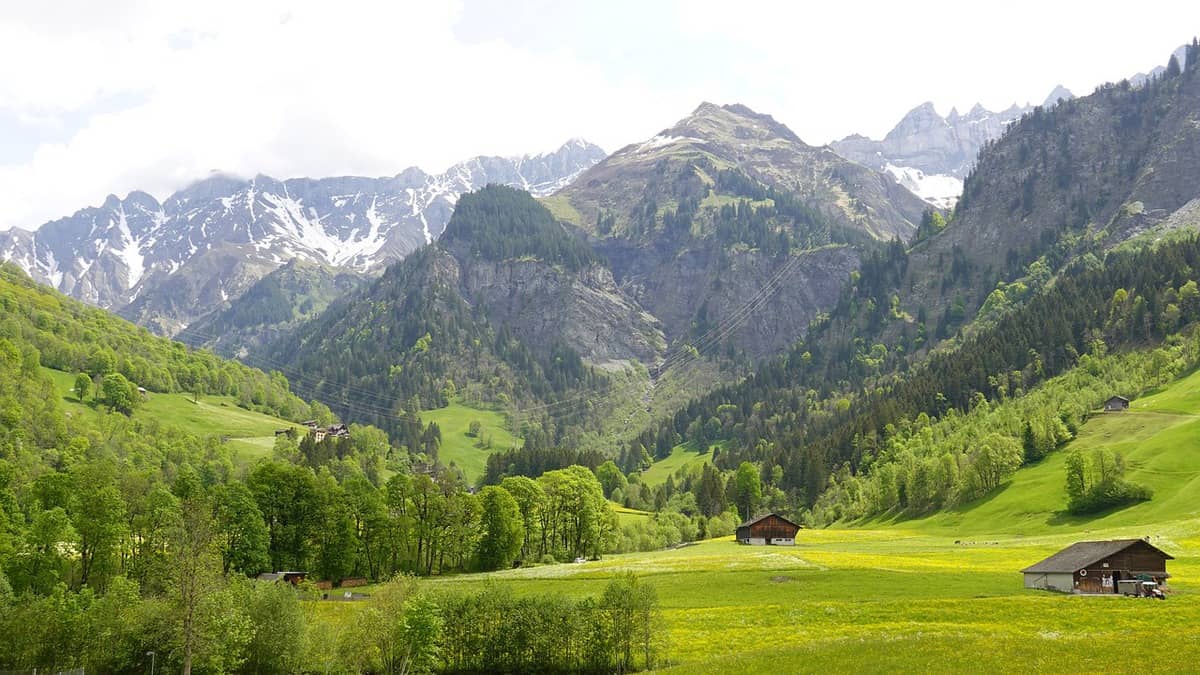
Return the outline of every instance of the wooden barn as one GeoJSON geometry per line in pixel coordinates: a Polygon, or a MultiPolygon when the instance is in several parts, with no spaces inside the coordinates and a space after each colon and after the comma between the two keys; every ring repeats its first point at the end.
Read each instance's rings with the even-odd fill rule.
{"type": "Polygon", "coordinates": [[[752,545],[795,545],[795,539],[797,532],[803,527],[774,513],[766,513],[739,525],[736,530],[736,539],[738,543],[752,545]]]}
{"type": "Polygon", "coordinates": [[[1118,395],[1114,395],[1107,400],[1104,405],[1104,410],[1107,412],[1128,410],[1130,403],[1129,399],[1118,395]]]}
{"type": "Polygon", "coordinates": [[[1079,542],[1023,570],[1025,587],[1083,594],[1114,594],[1119,592],[1119,583],[1123,580],[1140,579],[1162,583],[1170,576],[1166,570],[1166,561],[1174,558],[1140,538],[1120,540],[1079,542]]]}

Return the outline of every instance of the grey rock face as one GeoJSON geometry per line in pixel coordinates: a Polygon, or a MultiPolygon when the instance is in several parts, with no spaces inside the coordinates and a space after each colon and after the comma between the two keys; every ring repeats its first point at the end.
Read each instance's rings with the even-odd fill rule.
{"type": "Polygon", "coordinates": [[[574,272],[536,260],[489,261],[466,257],[458,250],[455,257],[460,270],[457,278],[461,294],[472,304],[484,307],[491,321],[507,326],[527,344],[535,348],[547,347],[551,340],[561,340],[592,364],[628,361],[654,362],[665,344],[665,339],[656,319],[622,295],[608,269],[599,263],[574,272]]]}
{"type": "Polygon", "coordinates": [[[217,174],[170,195],[161,205],[152,195],[134,191],[123,200],[111,195],[100,207],[89,207],[30,232],[19,230],[0,232],[0,257],[17,263],[36,280],[86,302],[121,313],[161,333],[173,334],[196,318],[222,306],[272,270],[293,259],[360,273],[371,273],[434,240],[441,233],[460,194],[493,182],[519,186],[537,195],[547,195],[605,156],[599,147],[574,139],[553,153],[518,158],[476,157],[435,176],[412,167],[391,178],[353,177],[278,179],[260,175],[248,180],[217,174]]]}
{"type": "Polygon", "coordinates": [[[674,342],[688,342],[708,352],[724,344],[735,344],[754,359],[776,354],[802,337],[820,312],[828,311],[835,303],[845,283],[860,261],[859,251],[847,246],[832,246],[782,257],[766,255],[757,250],[722,251],[714,245],[699,245],[678,251],[631,245],[627,240],[607,239],[597,243],[613,266],[613,273],[622,292],[660,320],[665,334],[674,342]]]}
{"type": "Polygon", "coordinates": [[[961,180],[970,170],[981,147],[988,141],[999,137],[1008,125],[1033,108],[1029,106],[1013,106],[1001,112],[990,111],[977,104],[964,116],[953,110],[945,117],[938,114],[931,102],[926,102],[908,112],[883,140],[877,141],[861,136],[851,136],[833,143],[831,147],[842,156],[869,167],[883,170],[890,166],[915,168],[928,175],[949,175],[961,180]]]}

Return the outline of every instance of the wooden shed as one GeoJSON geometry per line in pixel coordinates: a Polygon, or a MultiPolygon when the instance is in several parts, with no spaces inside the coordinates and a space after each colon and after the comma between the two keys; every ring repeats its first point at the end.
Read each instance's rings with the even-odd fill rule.
{"type": "Polygon", "coordinates": [[[738,543],[752,545],[794,545],[796,534],[803,527],[774,513],[767,513],[738,525],[736,532],[736,539],[738,543]]]}
{"type": "Polygon", "coordinates": [[[300,571],[281,571],[277,572],[260,574],[255,578],[260,581],[273,582],[281,581],[296,585],[306,580],[307,573],[300,571]]]}
{"type": "Polygon", "coordinates": [[[1107,400],[1104,405],[1104,409],[1106,412],[1111,411],[1117,411],[1128,410],[1130,403],[1129,399],[1118,395],[1114,395],[1107,400]]]}
{"type": "Polygon", "coordinates": [[[1079,542],[1023,570],[1025,587],[1083,594],[1114,594],[1119,592],[1119,581],[1137,579],[1151,580],[1161,584],[1170,576],[1166,570],[1166,561],[1174,558],[1141,538],[1120,540],[1079,542]]]}

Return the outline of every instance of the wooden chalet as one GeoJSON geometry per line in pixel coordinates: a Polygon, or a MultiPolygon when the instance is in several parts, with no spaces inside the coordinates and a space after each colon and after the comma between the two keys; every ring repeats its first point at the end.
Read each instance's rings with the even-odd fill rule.
{"type": "Polygon", "coordinates": [[[1107,400],[1104,405],[1104,409],[1106,412],[1127,410],[1130,405],[1130,400],[1124,397],[1118,395],[1114,395],[1107,400]]]}
{"type": "Polygon", "coordinates": [[[1083,594],[1114,594],[1119,592],[1122,581],[1141,580],[1162,584],[1170,576],[1166,570],[1166,561],[1174,558],[1141,538],[1120,540],[1079,542],[1023,570],[1025,587],[1083,594]]]}
{"type": "Polygon", "coordinates": [[[320,442],[328,437],[349,437],[348,428],[346,424],[339,424],[326,427],[321,426],[314,420],[309,420],[301,423],[308,428],[308,434],[312,436],[315,442],[320,442]]]}
{"type": "Polygon", "coordinates": [[[742,523],[737,527],[736,534],[737,543],[751,545],[783,545],[788,546],[795,545],[795,539],[797,532],[803,527],[774,513],[767,513],[742,523]]]}

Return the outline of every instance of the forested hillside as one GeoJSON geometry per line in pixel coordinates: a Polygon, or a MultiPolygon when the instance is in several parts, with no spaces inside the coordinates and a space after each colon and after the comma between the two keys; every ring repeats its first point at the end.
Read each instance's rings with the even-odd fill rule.
{"type": "Polygon", "coordinates": [[[256,282],[241,295],[224,306],[198,318],[175,336],[186,344],[209,349],[228,358],[245,358],[253,350],[257,350],[295,328],[303,321],[317,316],[334,300],[352,291],[365,281],[364,277],[351,272],[293,259],[256,282]]]}
{"type": "MultiPolygon", "coordinates": [[[[1135,156],[1147,162],[1141,178],[1123,178],[1108,161],[1082,162],[1060,177],[1062,194],[1104,181],[1122,180],[1124,188],[1095,187],[1095,195],[1108,195],[1075,235],[1060,228],[1050,183],[1018,228],[966,200],[948,223],[938,213],[927,214],[911,251],[897,243],[867,258],[832,312],[784,357],[765,364],[743,383],[713,392],[644,434],[624,452],[626,470],[634,470],[646,454],[664,458],[680,441],[700,450],[723,440],[716,464],[730,470],[743,461],[755,462],[765,480],[779,467],[777,485],[800,504],[814,505],[833,475],[855,474],[869,466],[901,424],[923,415],[935,418],[1024,391],[1078,364],[1082,357],[1155,345],[1200,317],[1195,292],[1198,248],[1194,237],[1177,232],[1154,246],[1154,236],[1129,237],[1142,231],[1110,227],[1116,203],[1132,190],[1159,203],[1159,227],[1185,227],[1186,202],[1200,196],[1194,188],[1165,188],[1161,180],[1148,178],[1153,162],[1168,159],[1167,145],[1180,150],[1170,171],[1191,171],[1181,163],[1199,155],[1180,146],[1200,139],[1191,122],[1200,68],[1169,72],[1142,88],[1108,87],[1050,111],[1036,111],[985,152],[971,187],[993,202],[1017,169],[994,169],[1007,161],[1007,150],[1054,125],[1066,129],[1099,118],[1116,125],[1134,110],[1146,128],[1173,130],[1169,141],[1149,130],[1135,156]],[[987,256],[1002,255],[1008,245],[1011,266],[980,262],[987,256]],[[1045,227],[1054,237],[1029,236],[1028,227],[1045,227]],[[924,280],[940,279],[934,291],[924,280]]],[[[1082,129],[1064,145],[1042,145],[1069,154],[1079,144],[1099,153],[1105,139],[1082,129]]]]}
{"type": "MultiPolygon", "coordinates": [[[[19,270],[5,266],[0,277],[0,632],[0,669],[84,669],[100,672],[138,671],[152,650],[159,667],[175,671],[314,670],[326,662],[306,645],[326,644],[317,625],[308,634],[301,599],[318,597],[308,585],[300,595],[284,584],[252,583],[251,576],[274,570],[306,570],[314,581],[506,568],[515,561],[552,562],[695,539],[698,527],[722,534],[732,531],[731,515],[697,522],[677,513],[633,526],[620,524],[595,473],[582,465],[547,471],[535,480],[516,476],[474,494],[457,471],[433,467],[441,431],[409,412],[398,422],[395,445],[377,428],[352,423],[344,435],[277,434],[271,452],[253,462],[236,455],[218,422],[205,429],[168,412],[148,414],[166,396],[185,406],[217,394],[255,409],[333,424],[328,407],[304,403],[289,392],[287,381],[162,338],[30,282],[19,270]],[[69,394],[54,380],[73,377],[69,394]],[[144,399],[134,383],[148,384],[150,400],[144,399]],[[188,398],[162,393],[185,390],[188,398]]],[[[353,646],[371,643],[374,626],[362,623],[338,638],[346,649],[345,668],[373,668],[380,661],[353,646]]],[[[434,631],[413,644],[440,641],[441,611],[467,616],[485,611],[480,598],[442,596],[434,631]]],[[[610,632],[613,620],[574,603],[542,603],[542,610],[610,632]]],[[[616,636],[597,652],[562,656],[564,663],[632,664],[616,636]]],[[[412,581],[402,578],[376,593],[411,597],[412,581]]],[[[616,596],[600,601],[615,613],[621,604],[616,596]]]]}
{"type": "Polygon", "coordinates": [[[146,329],[135,326],[106,312],[67,298],[35,283],[12,264],[1,263],[0,271],[0,335],[36,350],[41,365],[70,373],[85,373],[99,384],[111,376],[153,392],[178,392],[221,394],[235,397],[245,407],[264,411],[286,419],[302,419],[309,412],[309,405],[290,392],[286,379],[277,374],[268,374],[216,356],[208,352],[192,350],[182,344],[152,336],[146,329]]]}
{"type": "MultiPolygon", "coordinates": [[[[443,241],[417,252],[387,270],[381,279],[333,305],[327,312],[265,350],[305,376],[313,395],[330,401],[341,415],[396,431],[402,414],[444,406],[460,395],[481,405],[536,407],[538,403],[567,397],[580,390],[603,392],[607,379],[586,363],[568,341],[571,335],[552,329],[568,322],[573,301],[581,311],[591,311],[596,294],[579,294],[589,290],[587,271],[594,266],[594,254],[553,220],[547,211],[529,196],[504,187],[493,186],[461,198],[443,241]],[[498,277],[512,274],[532,279],[521,289],[531,297],[489,297],[498,277]],[[548,313],[549,302],[536,302],[542,289],[561,304],[548,313]],[[540,326],[517,319],[537,313],[540,326]]],[[[563,426],[535,416],[520,434],[535,444],[559,439],[563,426]]],[[[600,319],[625,322],[630,313],[617,305],[618,315],[600,319]]],[[[568,425],[581,426],[580,420],[569,420],[568,425]]]]}

